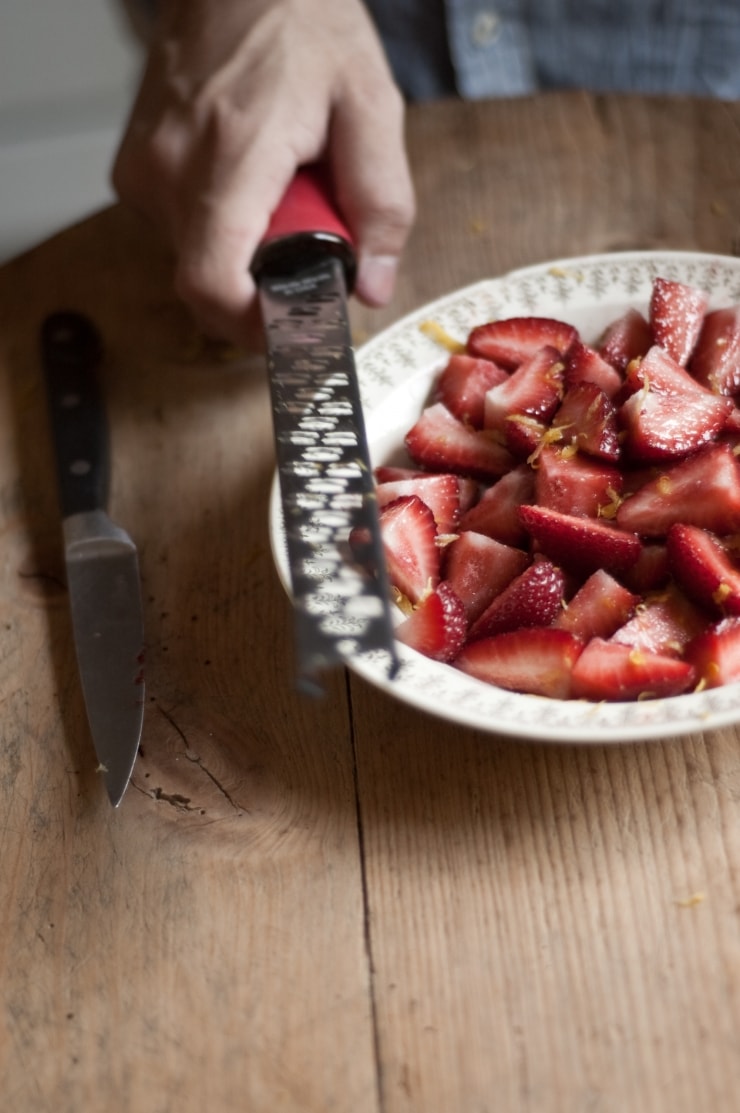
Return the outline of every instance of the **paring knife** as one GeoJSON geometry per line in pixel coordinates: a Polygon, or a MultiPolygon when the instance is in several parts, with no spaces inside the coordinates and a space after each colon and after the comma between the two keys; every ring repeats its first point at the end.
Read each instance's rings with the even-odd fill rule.
{"type": "Polygon", "coordinates": [[[142,728],[144,707],[143,659],[144,633],[137,549],[126,532],[111,521],[106,512],[109,466],[107,424],[97,376],[103,346],[97,331],[88,318],[73,312],[59,312],[47,318],[41,328],[41,349],[57,465],[67,579],[75,646],[88,720],[99,764],[111,803],[117,807],[125,793],[136,757],[142,728]]]}
{"type": "Polygon", "coordinates": [[[347,313],[347,297],[353,285],[355,263],[350,234],[335,211],[323,176],[317,168],[300,170],[278,208],[252,264],[266,333],[277,464],[294,604],[298,686],[307,692],[321,692],[320,671],[367,651],[384,651],[391,676],[399,665],[394,646],[389,590],[370,460],[347,313]],[[347,539],[354,527],[365,540],[363,550],[348,554],[347,539]]]}

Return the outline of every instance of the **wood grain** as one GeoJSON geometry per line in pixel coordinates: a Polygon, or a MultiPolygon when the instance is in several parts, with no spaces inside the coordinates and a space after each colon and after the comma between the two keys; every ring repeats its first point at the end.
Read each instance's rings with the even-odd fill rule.
{"type": "MultiPolygon", "coordinates": [[[[393,1113],[587,1113],[734,1111],[740,1082],[740,823],[740,739],[735,729],[633,747],[528,745],[452,727],[392,702],[356,678],[332,677],[324,701],[304,702],[292,690],[291,614],[268,551],[267,507],[273,464],[266,382],[258,353],[230,353],[200,338],[173,297],[169,255],[131,215],[116,207],[89,219],[0,269],[0,890],[0,1089],[4,1108],[35,1113],[211,1111],[393,1113]],[[105,376],[114,458],[111,510],[139,542],[148,629],[146,724],[131,788],[118,811],[111,811],[95,771],[71,643],[53,473],[35,335],[44,314],[65,305],[93,314],[107,341],[105,376]]],[[[379,313],[352,306],[358,339],[452,288],[529,263],[590,252],[655,246],[731,252],[740,236],[740,107],[718,103],[562,94],[509,102],[420,105],[409,112],[408,133],[420,211],[393,305],[379,313]]]]}
{"type": "MultiPolygon", "coordinates": [[[[639,747],[529,747],[446,725],[400,708],[353,677],[352,684],[383,1111],[589,1111],[735,1109],[740,1081],[740,904],[738,888],[740,741],[736,730],[639,747]]],[[[504,104],[444,105],[410,114],[409,136],[422,206],[395,312],[411,308],[456,287],[530,263],[595,252],[659,247],[732,252],[740,232],[740,112],[737,107],[692,102],[602,98],[572,94],[504,104]]],[[[373,328],[366,315],[358,327],[373,328]]]]}

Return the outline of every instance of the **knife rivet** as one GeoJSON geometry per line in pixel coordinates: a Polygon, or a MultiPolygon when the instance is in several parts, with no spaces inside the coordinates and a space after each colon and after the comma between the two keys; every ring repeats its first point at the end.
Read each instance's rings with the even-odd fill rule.
{"type": "Polygon", "coordinates": [[[73,462],[70,466],[69,470],[72,475],[77,476],[83,476],[88,474],[91,469],[91,465],[88,460],[80,459],[73,462]]]}
{"type": "Polygon", "coordinates": [[[60,399],[60,404],[63,409],[71,409],[80,405],[80,394],[70,392],[64,395],[60,399]]]}

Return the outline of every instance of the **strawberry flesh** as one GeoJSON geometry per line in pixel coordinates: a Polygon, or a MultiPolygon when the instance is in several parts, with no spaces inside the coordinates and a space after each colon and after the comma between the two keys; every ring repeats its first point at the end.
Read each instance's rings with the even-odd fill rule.
{"type": "Polygon", "coordinates": [[[587,579],[553,622],[557,627],[567,630],[585,642],[594,637],[608,638],[627,622],[639,601],[639,597],[630,591],[603,569],[599,569],[587,579]]]}
{"type": "Polygon", "coordinates": [[[477,428],[483,427],[485,397],[488,390],[507,379],[508,373],[488,359],[481,359],[462,353],[454,353],[450,358],[437,383],[437,397],[459,419],[477,428]]]}
{"type": "Polygon", "coordinates": [[[668,655],[649,653],[632,646],[594,637],[586,646],[574,665],[572,673],[572,693],[574,697],[594,701],[621,701],[651,698],[663,698],[682,694],[695,684],[696,671],[690,663],[668,655]]]}
{"type": "Polygon", "coordinates": [[[464,606],[450,585],[443,582],[425,596],[411,613],[395,630],[395,635],[398,640],[428,657],[441,662],[450,662],[455,658],[464,645],[467,631],[467,620],[464,606]]]}
{"type": "Polygon", "coordinates": [[[711,444],[693,455],[664,469],[621,503],[617,512],[617,521],[620,527],[639,533],[642,537],[660,537],[665,535],[673,524],[680,522],[691,524],[722,534],[740,529],[740,467],[732,450],[725,444],[711,444]]]}
{"type": "Polygon", "coordinates": [[[678,523],[669,530],[667,537],[667,546],[669,565],[673,575],[686,594],[710,613],[726,615],[740,615],[740,572],[720,539],[710,532],[695,526],[678,523]]]}
{"type": "Polygon", "coordinates": [[[469,530],[461,532],[456,540],[446,549],[444,565],[444,581],[448,582],[463,602],[469,622],[474,622],[502,590],[529,565],[529,559],[526,552],[469,530]]]}
{"type": "Polygon", "coordinates": [[[696,287],[658,276],[653,283],[649,309],[649,322],[651,327],[653,342],[665,350],[669,356],[683,367],[688,363],[700,333],[708,305],[708,297],[704,291],[696,287]]]}
{"type": "Polygon", "coordinates": [[[703,687],[712,688],[735,682],[740,681],[740,617],[731,617],[722,620],[706,629],[691,642],[687,649],[686,656],[696,670],[698,679],[703,687]]]}
{"type": "Polygon", "coordinates": [[[538,455],[535,476],[535,500],[538,505],[574,515],[597,518],[603,512],[616,511],[616,503],[622,488],[622,474],[617,468],[588,458],[578,453],[573,454],[554,447],[547,447],[538,455]]]}
{"type": "Polygon", "coordinates": [[[507,448],[497,440],[483,431],[477,430],[456,418],[443,404],[438,402],[426,408],[418,420],[406,435],[405,442],[409,454],[414,462],[426,468],[445,471],[489,481],[497,478],[509,471],[515,462],[507,448]]]}
{"type": "Polygon", "coordinates": [[[568,699],[571,694],[571,678],[574,666],[582,649],[582,643],[568,631],[550,627],[522,628],[466,644],[456,659],[455,666],[472,677],[508,690],[557,699],[568,699]]]}
{"type": "Polygon", "coordinates": [[[698,382],[714,393],[725,395],[736,395],[740,390],[740,305],[715,310],[707,314],[690,362],[691,373],[698,382]]]}
{"type": "Polygon", "coordinates": [[[616,575],[628,569],[637,561],[642,547],[642,542],[636,534],[627,532],[593,519],[573,516],[543,506],[521,506],[519,512],[523,524],[539,547],[550,559],[568,569],[586,576],[600,568],[616,575]]]}
{"type": "Polygon", "coordinates": [[[592,382],[581,382],[567,389],[552,422],[553,427],[560,430],[560,443],[574,445],[580,452],[616,464],[620,456],[618,417],[616,408],[601,388],[592,382]]]}
{"type": "Polygon", "coordinates": [[[433,513],[417,495],[403,496],[380,510],[380,526],[390,583],[413,604],[417,603],[427,591],[437,586],[440,578],[440,551],[436,543],[437,532],[433,513]]]}
{"type": "Polygon", "coordinates": [[[496,634],[522,627],[549,626],[561,610],[565,584],[563,572],[549,561],[541,560],[531,564],[499,593],[470,628],[469,635],[471,640],[496,634]]]}
{"type": "Polygon", "coordinates": [[[467,351],[470,355],[491,360],[508,371],[513,371],[544,347],[554,347],[561,356],[565,355],[573,342],[579,337],[573,325],[554,319],[531,316],[508,318],[483,324],[471,330],[467,342],[467,351]]]}

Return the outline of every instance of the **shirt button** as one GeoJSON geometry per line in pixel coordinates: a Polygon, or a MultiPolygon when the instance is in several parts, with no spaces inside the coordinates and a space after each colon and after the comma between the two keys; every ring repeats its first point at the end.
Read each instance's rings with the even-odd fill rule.
{"type": "Polygon", "coordinates": [[[484,48],[490,45],[498,39],[501,31],[501,20],[494,10],[480,10],[472,22],[470,35],[472,43],[477,47],[484,48]]]}

